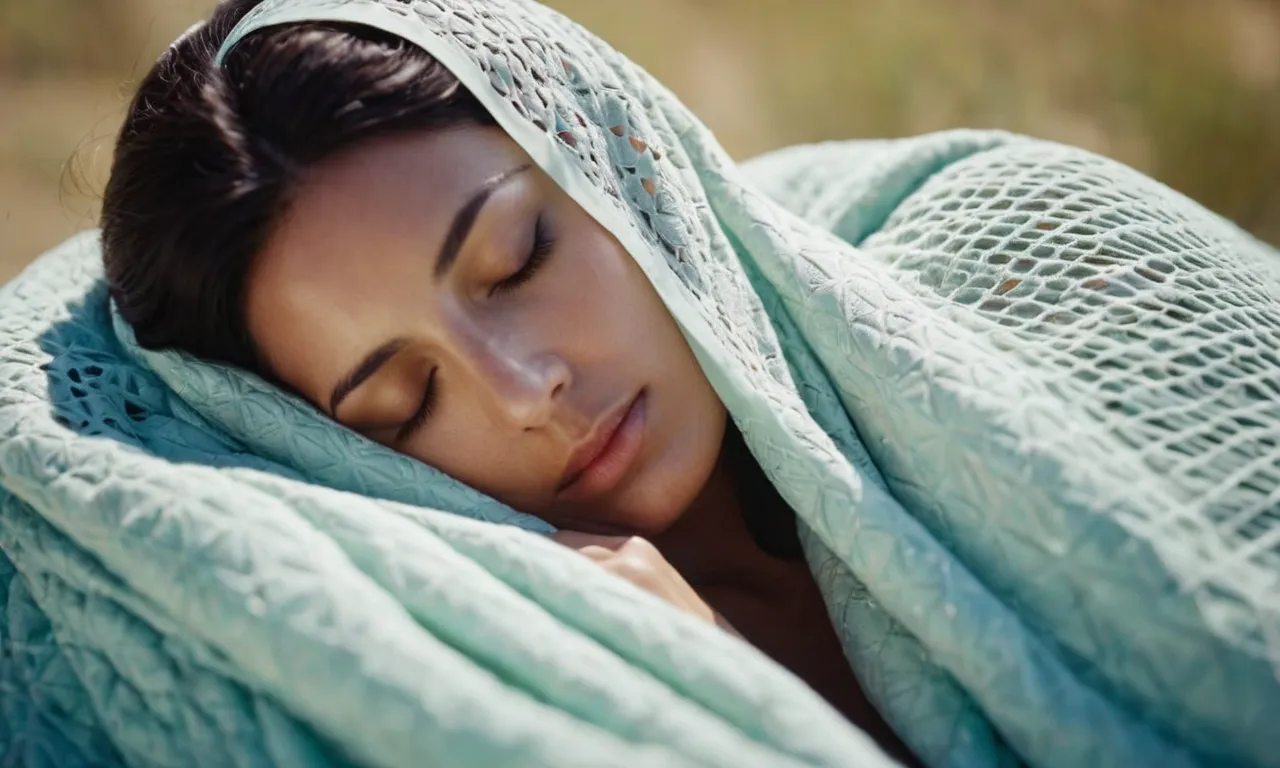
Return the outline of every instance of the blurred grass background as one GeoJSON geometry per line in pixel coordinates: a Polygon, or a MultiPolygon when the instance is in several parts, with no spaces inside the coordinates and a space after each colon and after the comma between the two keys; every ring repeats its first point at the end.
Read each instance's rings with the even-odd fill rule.
{"type": "MultiPolygon", "coordinates": [[[[730,152],[741,159],[776,146],[829,138],[899,136],[958,126],[999,127],[1076,144],[1118,158],[1182,191],[1272,242],[1280,242],[1280,0],[659,0],[553,0],[549,1],[646,66],[686,101],[718,135],[730,152]]],[[[213,6],[213,0],[0,0],[0,282],[39,253],[77,230],[94,226],[114,136],[132,86],[168,42],[213,6]]]]}

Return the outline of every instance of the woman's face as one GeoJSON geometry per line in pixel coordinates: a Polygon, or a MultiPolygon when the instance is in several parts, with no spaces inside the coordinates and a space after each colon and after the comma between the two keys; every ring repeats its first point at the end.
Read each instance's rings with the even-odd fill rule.
{"type": "Polygon", "coordinates": [[[245,300],[250,331],[272,373],[339,422],[383,444],[421,460],[519,510],[541,516],[553,525],[591,532],[655,535],[666,529],[698,496],[718,459],[726,413],[673,320],[636,264],[613,238],[539,170],[511,139],[496,128],[465,127],[382,140],[324,162],[309,174],[250,275],[245,300]]]}

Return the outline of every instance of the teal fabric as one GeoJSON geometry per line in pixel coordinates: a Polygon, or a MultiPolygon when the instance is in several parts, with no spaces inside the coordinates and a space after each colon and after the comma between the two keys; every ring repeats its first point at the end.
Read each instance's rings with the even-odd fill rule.
{"type": "MultiPolygon", "coordinates": [[[[1280,255],[1157,182],[1083,151],[1002,133],[959,131],[910,139],[794,147],[737,166],[675,97],[613,49],[557,14],[527,0],[267,0],[227,42],[270,24],[316,18],[375,26],[423,47],[448,65],[543,169],[624,245],[656,287],[768,476],[796,511],[805,550],[855,673],[893,725],[930,766],[1280,765],[1272,720],[1280,708],[1280,357],[1280,255]]],[[[311,407],[244,373],[137,346],[106,300],[96,234],[89,232],[46,255],[0,293],[0,574],[7,595],[0,637],[3,756],[27,765],[198,765],[757,766],[890,764],[874,745],[789,674],[743,643],[699,623],[542,538],[548,527],[329,422],[311,407]]]]}

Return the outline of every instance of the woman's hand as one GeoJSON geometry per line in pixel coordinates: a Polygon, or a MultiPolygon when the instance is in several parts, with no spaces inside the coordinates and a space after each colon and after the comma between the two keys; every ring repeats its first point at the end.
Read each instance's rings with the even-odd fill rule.
{"type": "Polygon", "coordinates": [[[588,534],[571,531],[560,531],[552,536],[553,540],[578,552],[594,561],[606,570],[657,596],[685,612],[718,626],[736,635],[736,631],[713,610],[649,541],[639,537],[611,536],[588,534]]]}

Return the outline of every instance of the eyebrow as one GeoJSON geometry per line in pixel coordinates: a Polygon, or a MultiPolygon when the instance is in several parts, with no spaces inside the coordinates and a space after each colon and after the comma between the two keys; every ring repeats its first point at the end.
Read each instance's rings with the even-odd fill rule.
{"type": "MultiPolygon", "coordinates": [[[[456,213],[439,252],[434,269],[434,278],[439,279],[452,268],[482,209],[494,192],[510,180],[532,168],[531,162],[496,175],[485,181],[473,196],[456,213]]],[[[408,340],[404,338],[395,338],[383,344],[371,352],[353,369],[336,384],[331,393],[329,401],[329,415],[336,419],[337,409],[346,398],[408,344],[408,340]]]]}
{"type": "Polygon", "coordinates": [[[329,403],[331,416],[336,418],[337,408],[347,396],[369,378],[389,360],[408,344],[408,339],[398,338],[385,343],[373,351],[363,359],[361,363],[339,381],[332,391],[329,403]]]}
{"type": "Polygon", "coordinates": [[[456,214],[445,238],[435,264],[434,276],[438,279],[448,272],[456,261],[463,245],[468,237],[479,214],[485,204],[495,191],[515,177],[531,168],[533,164],[525,164],[489,178],[456,214]]]}

